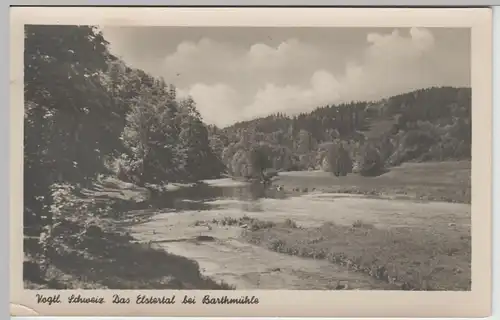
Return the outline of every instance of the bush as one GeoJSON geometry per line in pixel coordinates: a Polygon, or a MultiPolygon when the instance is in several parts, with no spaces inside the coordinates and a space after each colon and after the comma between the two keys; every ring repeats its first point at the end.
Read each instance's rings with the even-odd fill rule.
{"type": "Polygon", "coordinates": [[[328,171],[331,172],[337,176],[344,176],[352,172],[353,162],[351,158],[347,149],[342,142],[339,141],[327,144],[322,147],[326,149],[326,166],[328,171]]]}
{"type": "Polygon", "coordinates": [[[358,168],[360,175],[365,176],[373,176],[378,175],[383,172],[384,167],[384,162],[381,156],[380,152],[375,145],[371,143],[367,143],[362,149],[359,164],[358,162],[359,168],[358,168]]]}
{"type": "Polygon", "coordinates": [[[116,175],[119,180],[126,182],[132,183],[141,184],[142,177],[140,167],[140,163],[136,161],[132,161],[126,154],[122,154],[115,162],[116,171],[116,175]]]}
{"type": "Polygon", "coordinates": [[[51,186],[53,203],[46,215],[41,217],[44,218],[40,235],[37,243],[31,242],[24,242],[29,245],[25,247],[25,251],[33,256],[35,262],[40,266],[40,270],[44,272],[55,257],[67,254],[76,250],[80,254],[84,254],[90,248],[82,248],[83,242],[90,238],[100,238],[103,232],[100,225],[101,218],[109,217],[112,212],[109,203],[98,203],[94,200],[86,200],[75,197],[74,193],[76,189],[74,186],[67,184],[55,184],[51,186]]]}
{"type": "Polygon", "coordinates": [[[255,231],[263,229],[267,229],[271,228],[275,226],[275,223],[268,221],[255,220],[251,222],[250,229],[251,231],[255,231]]]}

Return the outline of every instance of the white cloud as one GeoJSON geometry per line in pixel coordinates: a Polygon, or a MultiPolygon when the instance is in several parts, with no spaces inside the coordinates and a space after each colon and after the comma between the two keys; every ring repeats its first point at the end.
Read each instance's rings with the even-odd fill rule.
{"type": "Polygon", "coordinates": [[[311,110],[321,105],[356,100],[372,100],[424,87],[439,85],[469,85],[466,57],[462,52],[456,52],[450,45],[451,41],[441,47],[431,31],[424,28],[411,28],[407,34],[397,30],[391,32],[367,34],[364,45],[353,55],[343,51],[346,43],[332,44],[326,39],[309,43],[291,37],[279,42],[266,41],[251,43],[222,42],[207,38],[196,41],[182,41],[173,51],[163,56],[161,62],[148,62],[150,72],[164,76],[167,82],[175,84],[183,95],[191,95],[196,102],[201,114],[207,122],[222,126],[253,117],[266,115],[276,112],[294,113],[311,110]]]}
{"type": "Polygon", "coordinates": [[[223,43],[215,42],[206,38],[202,38],[198,43],[190,42],[183,42],[178,45],[175,52],[165,58],[163,66],[158,66],[164,69],[165,78],[169,81],[178,82],[187,84],[194,79],[199,82],[210,83],[215,83],[220,79],[227,79],[233,77],[240,64],[241,55],[229,46],[223,43]]]}
{"type": "Polygon", "coordinates": [[[180,90],[179,96],[183,97],[190,95],[196,102],[198,108],[205,121],[221,126],[228,125],[236,121],[247,120],[257,116],[265,116],[275,112],[297,113],[305,111],[311,111],[320,105],[324,105],[339,99],[339,83],[332,74],[323,70],[319,70],[312,75],[309,86],[304,88],[299,86],[293,85],[278,86],[272,83],[268,83],[264,86],[256,91],[250,104],[245,104],[240,97],[237,91],[228,85],[220,83],[213,85],[208,85],[199,83],[186,90],[180,90]]]}
{"type": "Polygon", "coordinates": [[[268,81],[278,84],[287,84],[295,82],[302,82],[316,70],[310,68],[316,68],[324,65],[328,58],[328,53],[322,51],[318,48],[299,41],[295,39],[289,39],[281,42],[275,47],[262,43],[256,43],[248,47],[231,45],[230,43],[218,42],[205,38],[197,42],[183,42],[178,45],[175,52],[165,57],[163,65],[166,81],[174,81],[181,85],[186,85],[192,80],[203,83],[210,84],[229,81],[231,85],[250,86],[255,90],[268,81]]]}
{"type": "Polygon", "coordinates": [[[297,86],[288,85],[284,86],[277,86],[271,83],[267,83],[265,87],[257,91],[253,103],[244,107],[244,114],[247,119],[253,116],[261,116],[277,112],[297,113],[303,111],[310,111],[319,106],[324,105],[339,98],[339,84],[333,75],[328,72],[323,70],[319,70],[312,75],[309,86],[305,88],[297,86]]]}
{"type": "Polygon", "coordinates": [[[410,36],[408,37],[401,36],[397,29],[390,34],[384,35],[374,33],[368,34],[367,39],[369,46],[366,52],[365,63],[370,64],[380,63],[397,66],[406,65],[414,62],[432,50],[434,46],[434,37],[428,30],[420,28],[412,28],[410,31],[410,36]]]}
{"type": "Polygon", "coordinates": [[[180,89],[178,93],[179,98],[184,98],[188,96],[191,96],[195,102],[205,122],[221,125],[226,125],[228,119],[237,119],[240,115],[237,108],[238,100],[238,95],[236,91],[228,85],[220,83],[209,85],[198,83],[187,89],[180,89]]]}
{"type": "Polygon", "coordinates": [[[282,42],[275,48],[261,43],[253,44],[244,59],[250,68],[255,68],[259,70],[272,69],[276,71],[287,68],[303,68],[305,64],[309,64],[322,58],[322,54],[319,49],[292,38],[282,42]]]}
{"type": "MultiPolygon", "coordinates": [[[[343,73],[335,75],[325,69],[309,70],[309,83],[301,85],[287,84],[280,85],[267,78],[265,72],[255,81],[262,84],[254,92],[251,101],[247,103],[238,97],[237,83],[227,83],[223,88],[221,84],[213,86],[195,84],[190,91],[208,122],[211,117],[216,124],[225,125],[237,120],[265,115],[275,112],[285,112],[294,113],[311,110],[318,106],[343,101],[377,99],[384,96],[435,84],[436,83],[425,83],[429,78],[425,73],[430,69],[424,67],[426,54],[432,51],[434,46],[434,37],[428,30],[420,28],[412,28],[408,36],[403,36],[396,30],[388,34],[370,33],[366,39],[368,45],[361,61],[347,63],[343,73]],[[213,117],[214,112],[218,113],[219,117],[213,117]]],[[[275,48],[262,44],[254,44],[244,56],[236,57],[238,72],[245,72],[245,67],[263,70],[271,70],[278,72],[295,67],[299,61],[304,69],[308,67],[308,59],[316,59],[321,55],[313,48],[292,38],[275,48]]],[[[235,66],[226,54],[225,63],[235,66]]],[[[211,54],[204,50],[203,52],[211,57],[214,52],[215,46],[211,54]]],[[[430,70],[435,72],[440,70],[430,70]]]]}
{"type": "Polygon", "coordinates": [[[351,81],[350,88],[346,88],[351,93],[347,96],[352,99],[353,90],[358,90],[360,98],[371,99],[433,85],[444,85],[441,80],[439,67],[446,66],[446,61],[442,61],[438,68],[429,68],[435,43],[433,35],[427,29],[419,28],[412,28],[408,37],[403,36],[396,30],[387,35],[372,33],[367,36],[368,47],[365,53],[364,60],[357,67],[363,75],[362,79],[358,77],[357,81],[351,81]]]}

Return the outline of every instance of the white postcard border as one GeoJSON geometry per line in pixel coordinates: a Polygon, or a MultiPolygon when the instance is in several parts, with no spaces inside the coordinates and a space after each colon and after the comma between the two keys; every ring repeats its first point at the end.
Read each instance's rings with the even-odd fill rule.
{"type": "Polygon", "coordinates": [[[401,9],[292,8],[115,8],[40,7],[36,8],[11,8],[11,53],[10,70],[11,74],[10,199],[10,223],[11,315],[74,316],[270,316],[405,317],[467,317],[488,316],[491,312],[491,294],[492,132],[492,15],[490,9],[401,9]],[[313,27],[460,27],[471,28],[471,73],[473,117],[472,176],[472,292],[350,291],[302,291],[280,290],[223,291],[81,290],[43,290],[45,295],[60,294],[64,298],[76,292],[86,296],[104,296],[108,302],[114,293],[132,297],[140,293],[151,295],[196,295],[200,301],[203,295],[238,297],[242,295],[258,296],[260,303],[256,305],[176,305],[114,305],[110,303],[97,306],[60,304],[56,305],[37,304],[35,297],[36,291],[23,289],[22,270],[22,216],[23,190],[22,185],[23,107],[23,54],[24,24],[77,24],[143,26],[159,25],[168,26],[267,26],[290,27],[304,26],[313,27]],[[32,314],[22,312],[23,307],[32,314]]]}

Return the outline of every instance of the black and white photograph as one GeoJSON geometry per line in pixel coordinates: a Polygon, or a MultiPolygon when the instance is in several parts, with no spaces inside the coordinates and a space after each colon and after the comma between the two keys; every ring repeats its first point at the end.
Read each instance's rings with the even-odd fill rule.
{"type": "Polygon", "coordinates": [[[472,273],[472,193],[472,177],[473,105],[471,28],[395,24],[380,26],[185,26],[93,24],[24,24],[23,80],[24,93],[22,200],[23,257],[22,276],[24,290],[212,290],[434,291],[471,291],[474,284],[472,273]]]}

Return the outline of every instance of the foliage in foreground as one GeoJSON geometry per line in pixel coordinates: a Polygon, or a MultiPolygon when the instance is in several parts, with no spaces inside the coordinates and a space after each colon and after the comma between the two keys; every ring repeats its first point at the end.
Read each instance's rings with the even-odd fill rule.
{"type": "Polygon", "coordinates": [[[199,266],[195,261],[168,253],[161,249],[157,249],[147,244],[134,243],[133,238],[125,232],[121,226],[137,220],[136,216],[128,217],[112,209],[113,199],[107,198],[97,201],[75,196],[73,187],[61,184],[54,192],[54,224],[44,230],[40,238],[25,237],[24,246],[28,260],[24,262],[24,277],[27,286],[39,288],[60,289],[190,289],[225,290],[234,288],[224,283],[218,283],[201,275],[199,266]]]}
{"type": "Polygon", "coordinates": [[[225,169],[209,147],[208,133],[192,99],[177,99],[174,87],[137,69],[132,69],[109,52],[108,44],[96,27],[88,26],[65,26],[29,25],[25,27],[24,78],[25,82],[24,147],[24,224],[26,236],[42,238],[40,252],[46,252],[48,256],[58,256],[60,247],[67,245],[93,228],[77,231],[67,224],[68,219],[80,226],[90,221],[100,224],[107,215],[87,203],[79,209],[61,210],[61,193],[69,194],[78,193],[80,188],[91,188],[99,174],[117,174],[121,179],[142,184],[151,183],[162,184],[216,177],[225,169]]]}

